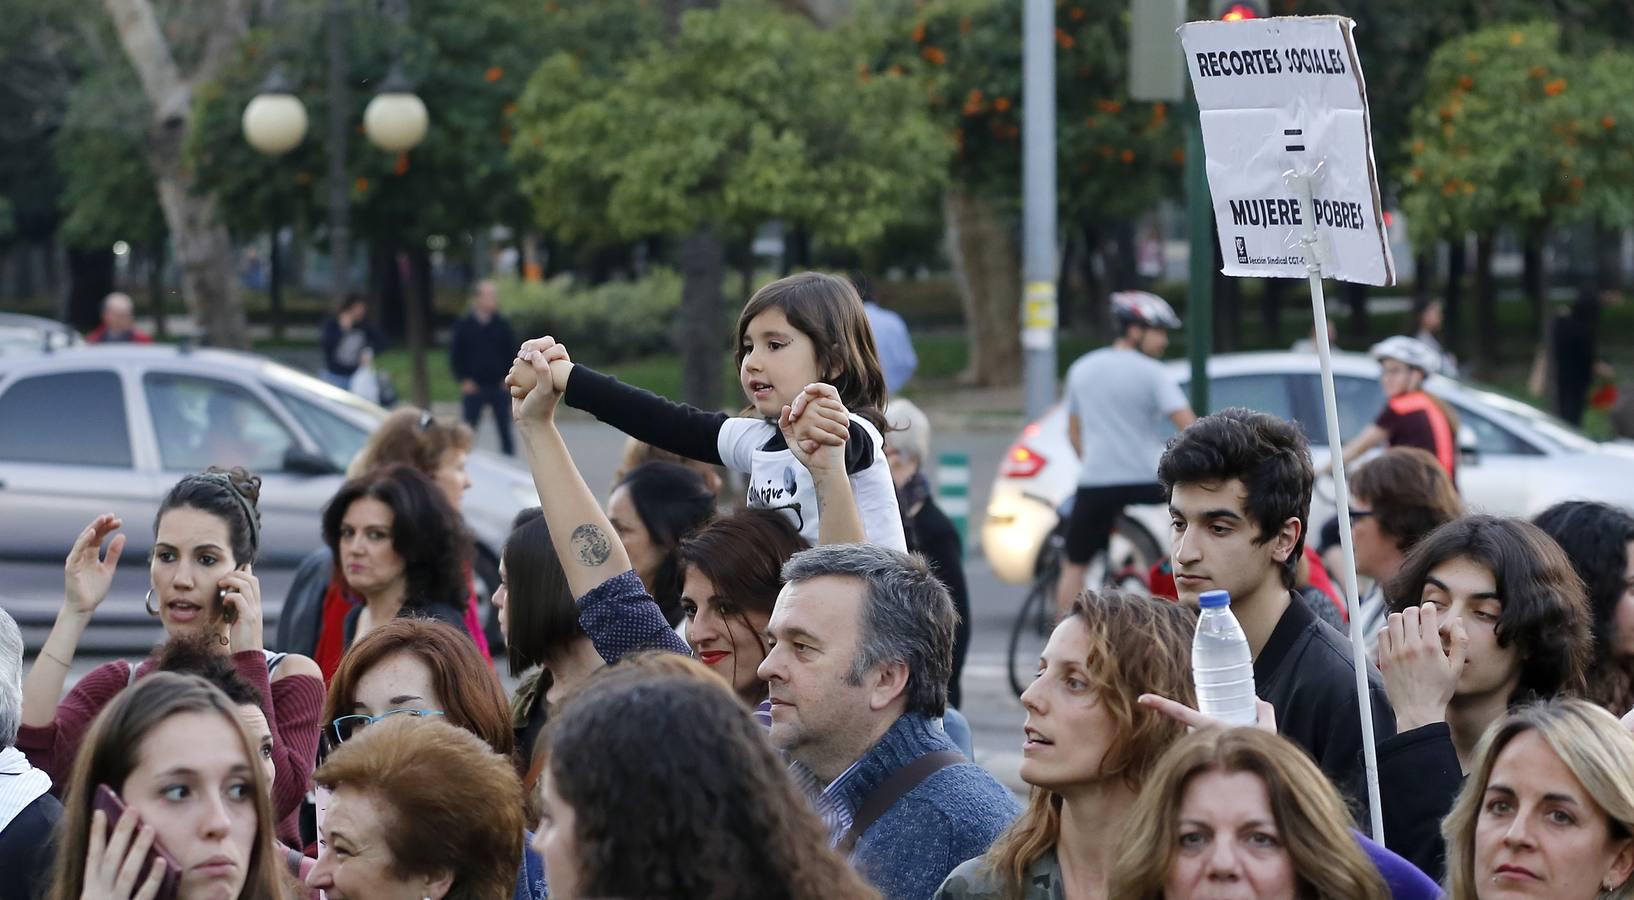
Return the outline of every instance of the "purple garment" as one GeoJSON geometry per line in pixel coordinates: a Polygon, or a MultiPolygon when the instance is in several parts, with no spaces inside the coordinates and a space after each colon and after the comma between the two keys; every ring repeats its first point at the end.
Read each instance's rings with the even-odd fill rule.
{"type": "Polygon", "coordinates": [[[1437,900],[1444,896],[1438,885],[1419,869],[1402,857],[1359,832],[1353,832],[1356,839],[1384,879],[1393,900],[1437,900]]]}

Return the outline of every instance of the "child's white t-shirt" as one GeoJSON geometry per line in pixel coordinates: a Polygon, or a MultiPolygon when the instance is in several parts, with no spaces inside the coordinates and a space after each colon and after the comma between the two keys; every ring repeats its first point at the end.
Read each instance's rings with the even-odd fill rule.
{"type": "MultiPolygon", "coordinates": [[[[808,469],[786,448],[772,450],[762,449],[781,433],[775,425],[762,419],[742,417],[726,419],[717,435],[719,456],[726,467],[749,475],[748,507],[780,510],[813,546],[818,544],[818,510],[815,484],[808,469]]],[[[873,444],[872,461],[867,467],[849,474],[853,493],[868,541],[904,553],[907,549],[898,502],[880,432],[864,418],[851,413],[850,421],[864,431],[873,444]]]]}

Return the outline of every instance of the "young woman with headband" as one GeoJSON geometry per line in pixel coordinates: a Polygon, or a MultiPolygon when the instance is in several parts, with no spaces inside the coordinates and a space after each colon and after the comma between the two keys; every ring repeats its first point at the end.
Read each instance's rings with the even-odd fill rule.
{"type": "MultiPolygon", "coordinates": [[[[164,627],[167,637],[203,633],[218,652],[230,656],[236,669],[264,697],[263,712],[276,737],[273,798],[279,838],[293,843],[299,839],[295,815],[308,786],[316,755],[323,687],[317,665],[307,657],[265,650],[260,585],[252,569],[259,543],[259,479],[241,467],[186,476],[167,493],[156,517],[146,608],[164,627]]],[[[80,642],[93,614],[106,598],[125,543],[120,519],[109,513],[95,519],[78,537],[65,564],[65,602],[25,681],[22,724],[16,743],[34,765],[51,775],[54,785],[62,785],[91,721],[113,698],[154,669],[155,660],[106,662],[85,675],[64,698],[63,689],[80,642]]]]}

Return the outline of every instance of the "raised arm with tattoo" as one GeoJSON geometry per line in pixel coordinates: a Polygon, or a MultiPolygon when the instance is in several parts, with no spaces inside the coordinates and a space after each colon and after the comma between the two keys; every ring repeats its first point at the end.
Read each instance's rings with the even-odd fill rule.
{"type": "Polygon", "coordinates": [[[512,405],[546,521],[573,596],[580,597],[602,583],[631,569],[631,564],[622,543],[615,538],[612,526],[576,467],[553,418],[561,395],[553,381],[542,344],[549,337],[525,342],[519,359],[533,369],[538,384],[521,399],[513,397],[512,405]]]}

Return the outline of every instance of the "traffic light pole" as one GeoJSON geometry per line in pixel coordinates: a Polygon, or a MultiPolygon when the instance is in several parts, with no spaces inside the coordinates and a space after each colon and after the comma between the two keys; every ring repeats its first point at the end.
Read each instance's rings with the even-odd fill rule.
{"type": "Polygon", "coordinates": [[[1212,203],[1208,183],[1198,107],[1194,98],[1186,101],[1185,183],[1190,240],[1188,301],[1186,307],[1186,321],[1188,352],[1191,365],[1190,400],[1193,411],[1200,416],[1209,412],[1209,387],[1207,364],[1212,347],[1212,299],[1214,244],[1212,203]]]}
{"type": "Polygon", "coordinates": [[[1025,410],[1029,420],[1039,419],[1056,400],[1057,250],[1055,58],[1053,0],[1025,0],[1024,14],[1023,153],[1023,189],[1024,193],[1022,342],[1025,410]]]}

